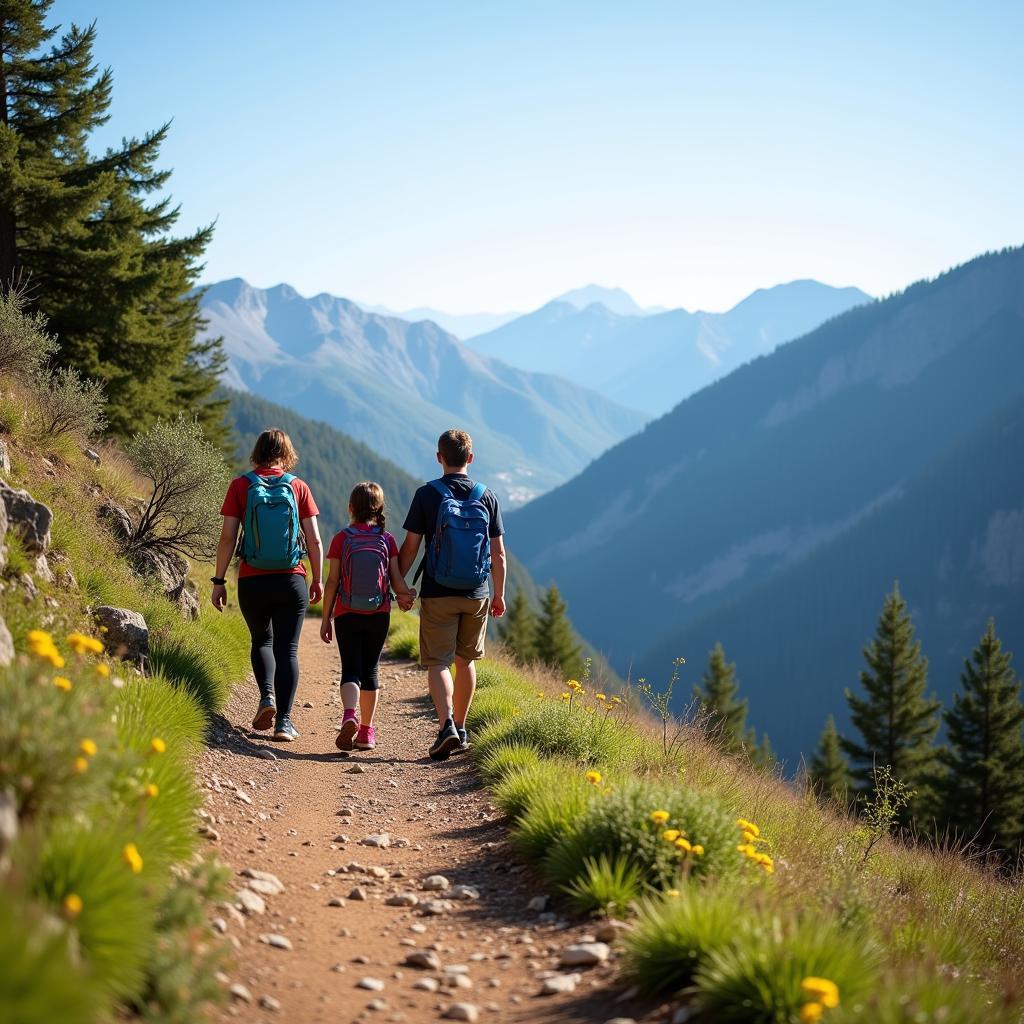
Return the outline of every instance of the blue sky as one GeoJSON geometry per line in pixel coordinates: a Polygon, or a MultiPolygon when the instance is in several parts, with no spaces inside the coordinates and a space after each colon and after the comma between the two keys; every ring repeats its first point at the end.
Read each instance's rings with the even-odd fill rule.
{"type": "Polygon", "coordinates": [[[627,288],[641,303],[723,310],[755,288],[806,276],[883,295],[991,248],[1024,243],[1023,4],[1015,2],[779,3],[537,2],[321,2],[57,0],[52,15],[59,21],[99,22],[97,59],[115,72],[115,100],[104,142],[175,119],[164,162],[175,169],[171,187],[187,226],[218,220],[204,279],[243,276],[261,287],[287,280],[305,294],[326,291],[395,308],[428,305],[454,312],[534,308],[561,291],[593,281],[627,288]]]}

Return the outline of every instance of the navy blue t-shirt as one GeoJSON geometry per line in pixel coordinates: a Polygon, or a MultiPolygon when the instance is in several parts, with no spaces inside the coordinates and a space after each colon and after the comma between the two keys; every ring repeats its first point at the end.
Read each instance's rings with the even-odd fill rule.
{"type": "MultiPolygon", "coordinates": [[[[425,484],[416,491],[404,523],[405,531],[423,535],[425,542],[429,544],[435,532],[442,496],[431,484],[425,484]]],[[[455,596],[476,599],[489,597],[489,591],[487,581],[472,590],[461,590],[445,587],[434,581],[425,567],[418,585],[421,598],[455,596]]],[[[481,499],[490,514],[489,535],[491,539],[502,536],[504,531],[498,498],[488,488],[481,499]]],[[[461,500],[468,497],[476,484],[465,474],[449,473],[441,478],[455,497],[461,500]]]]}

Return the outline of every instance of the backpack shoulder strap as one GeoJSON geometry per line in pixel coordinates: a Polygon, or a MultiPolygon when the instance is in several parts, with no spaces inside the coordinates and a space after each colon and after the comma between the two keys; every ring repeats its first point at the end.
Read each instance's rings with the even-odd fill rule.
{"type": "Polygon", "coordinates": [[[481,501],[487,489],[485,485],[478,482],[475,485],[468,496],[466,500],[473,501],[481,501]]]}
{"type": "Polygon", "coordinates": [[[286,472],[279,476],[279,482],[286,484],[291,484],[295,477],[293,474],[286,472]]]}
{"type": "Polygon", "coordinates": [[[243,478],[248,480],[252,484],[260,485],[262,482],[262,478],[252,470],[244,474],[243,473],[243,478]]]}
{"type": "Polygon", "coordinates": [[[429,485],[435,489],[443,498],[448,498],[453,497],[452,492],[442,479],[429,481],[429,485]]]}

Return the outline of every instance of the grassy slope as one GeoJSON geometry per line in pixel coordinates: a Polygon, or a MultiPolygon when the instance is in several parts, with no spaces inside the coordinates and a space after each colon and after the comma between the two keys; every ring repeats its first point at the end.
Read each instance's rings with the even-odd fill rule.
{"type": "MultiPolygon", "coordinates": [[[[565,702],[562,682],[498,660],[480,665],[480,689],[469,714],[478,766],[511,821],[513,843],[572,905],[598,913],[610,908],[630,917],[634,929],[626,943],[625,969],[645,992],[672,994],[690,1001],[702,1020],[796,1022],[812,997],[800,984],[808,976],[824,977],[838,984],[840,1004],[823,1010],[827,1021],[1019,1021],[1024,943],[1017,921],[1024,908],[1022,888],[994,876],[955,851],[909,846],[886,836],[870,849],[868,826],[798,788],[724,755],[700,731],[652,722],[627,697],[620,705],[585,692],[565,702]],[[772,873],[739,851],[741,818],[760,826],[754,849],[771,857],[772,873]],[[670,828],[683,830],[704,852],[694,856],[661,837],[670,828]],[[659,809],[670,816],[663,826],[650,818],[659,809]]],[[[403,649],[403,632],[398,631],[391,649],[403,649]]]]}
{"type": "Polygon", "coordinates": [[[18,539],[9,534],[0,606],[19,653],[14,665],[0,671],[0,789],[14,796],[20,832],[9,852],[12,869],[0,873],[0,1003],[20,1022],[107,1020],[115,1007],[147,1007],[146,1014],[164,1020],[192,1020],[220,990],[213,973],[223,955],[207,928],[205,905],[220,890],[219,869],[192,859],[196,849],[195,812],[201,803],[191,765],[205,733],[206,712],[222,705],[231,684],[248,670],[246,631],[237,614],[218,615],[205,601],[198,622],[184,622],[170,602],[135,579],[94,513],[105,496],[123,502],[142,489],[116,449],[105,449],[100,466],[93,465],[69,439],[42,448],[33,441],[18,397],[1,409],[12,464],[5,480],[51,506],[54,516],[49,562],[57,578],[51,585],[38,579],[38,595],[30,598],[19,577],[32,566],[18,539]],[[89,609],[103,602],[142,611],[151,630],[152,674],[146,677],[102,654],[75,652],[70,633],[93,634],[89,609]],[[50,654],[29,636],[43,628],[55,644],[50,654]]]}

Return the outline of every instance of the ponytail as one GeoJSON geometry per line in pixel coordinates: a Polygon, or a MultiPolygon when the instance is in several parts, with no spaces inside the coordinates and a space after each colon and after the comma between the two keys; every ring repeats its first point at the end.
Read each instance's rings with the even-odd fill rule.
{"type": "Polygon", "coordinates": [[[349,501],[353,517],[356,522],[374,522],[383,531],[386,527],[385,500],[383,491],[379,484],[372,482],[362,482],[357,484],[351,493],[349,501]]]}

